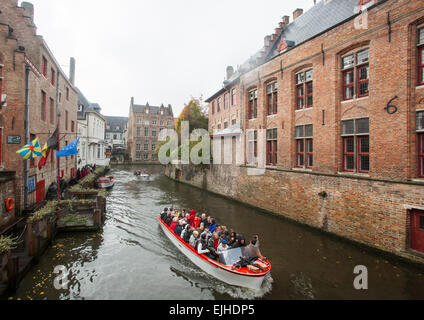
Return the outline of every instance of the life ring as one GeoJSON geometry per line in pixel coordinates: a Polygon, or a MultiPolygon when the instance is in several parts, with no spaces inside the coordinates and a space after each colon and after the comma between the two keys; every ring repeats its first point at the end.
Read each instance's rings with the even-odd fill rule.
{"type": "Polygon", "coordinates": [[[12,210],[14,206],[14,202],[12,198],[8,198],[6,201],[6,207],[8,211],[12,210]]]}

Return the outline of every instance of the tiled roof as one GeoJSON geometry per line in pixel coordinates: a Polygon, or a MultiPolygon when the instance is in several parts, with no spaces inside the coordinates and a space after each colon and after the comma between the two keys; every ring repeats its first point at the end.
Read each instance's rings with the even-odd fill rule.
{"type": "Polygon", "coordinates": [[[128,122],[128,117],[127,117],[106,116],[105,116],[107,124],[110,128],[111,129],[107,129],[106,132],[123,132],[128,122]]]}
{"type": "Polygon", "coordinates": [[[147,104],[148,105],[133,105],[133,112],[136,113],[144,113],[146,112],[146,108],[149,108],[149,114],[158,115],[160,114],[160,109],[164,110],[164,115],[169,116],[173,116],[172,106],[171,108],[170,104],[168,107],[164,107],[163,105],[159,107],[155,106],[151,106],[147,104]]]}

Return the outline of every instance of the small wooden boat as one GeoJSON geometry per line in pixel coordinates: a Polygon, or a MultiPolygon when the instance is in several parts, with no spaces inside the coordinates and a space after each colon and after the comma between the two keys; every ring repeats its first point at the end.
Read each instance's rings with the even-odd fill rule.
{"type": "MultiPolygon", "coordinates": [[[[237,254],[238,253],[237,249],[241,252],[240,248],[228,250],[229,251],[237,251],[232,253],[233,257],[232,263],[224,264],[211,259],[204,255],[199,254],[192,246],[188,244],[173,232],[171,228],[159,218],[159,222],[162,229],[166,235],[177,248],[189,259],[202,270],[214,277],[228,284],[236,286],[243,287],[255,290],[259,290],[261,287],[265,277],[271,271],[271,265],[268,261],[266,270],[255,273],[245,267],[237,269],[233,268],[234,261],[240,258],[237,254]]],[[[229,262],[232,259],[228,259],[229,262]]]]}
{"type": "Polygon", "coordinates": [[[112,176],[104,176],[106,177],[101,177],[96,180],[96,184],[99,188],[108,189],[113,187],[115,183],[115,178],[112,176]]]}

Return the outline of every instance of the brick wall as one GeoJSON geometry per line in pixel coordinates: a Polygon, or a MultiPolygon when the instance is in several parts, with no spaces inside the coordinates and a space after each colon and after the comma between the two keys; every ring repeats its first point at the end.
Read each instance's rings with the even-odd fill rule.
{"type": "Polygon", "coordinates": [[[316,228],[378,249],[423,262],[424,260],[409,254],[409,222],[408,217],[409,209],[415,208],[424,210],[424,186],[411,183],[396,183],[388,181],[332,175],[285,171],[279,169],[269,170],[263,175],[255,176],[247,174],[247,167],[243,167],[227,165],[212,165],[208,170],[189,165],[168,165],[165,172],[168,177],[175,178],[175,169],[181,170],[181,181],[192,185],[236,200],[316,228]]]}

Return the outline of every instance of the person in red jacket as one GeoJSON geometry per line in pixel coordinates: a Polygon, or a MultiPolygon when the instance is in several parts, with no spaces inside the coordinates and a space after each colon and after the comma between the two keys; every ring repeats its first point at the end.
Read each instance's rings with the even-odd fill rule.
{"type": "Polygon", "coordinates": [[[194,209],[192,211],[191,209],[190,215],[188,219],[188,224],[190,224],[193,228],[195,227],[195,223],[196,213],[194,209]]]}
{"type": "Polygon", "coordinates": [[[172,230],[173,232],[178,224],[178,219],[176,218],[174,218],[172,223],[171,223],[170,227],[172,230]]]}

